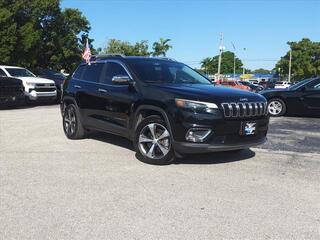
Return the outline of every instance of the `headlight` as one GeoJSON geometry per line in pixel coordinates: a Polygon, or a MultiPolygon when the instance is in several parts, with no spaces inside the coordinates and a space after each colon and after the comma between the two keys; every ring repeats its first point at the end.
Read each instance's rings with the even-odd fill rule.
{"type": "Polygon", "coordinates": [[[26,85],[29,87],[35,87],[36,84],[32,82],[26,82],[26,85]]]}
{"type": "Polygon", "coordinates": [[[175,102],[178,107],[190,110],[196,112],[202,112],[211,113],[216,112],[214,111],[218,109],[218,107],[215,103],[211,103],[205,102],[196,101],[181,99],[175,99],[175,102]]]}

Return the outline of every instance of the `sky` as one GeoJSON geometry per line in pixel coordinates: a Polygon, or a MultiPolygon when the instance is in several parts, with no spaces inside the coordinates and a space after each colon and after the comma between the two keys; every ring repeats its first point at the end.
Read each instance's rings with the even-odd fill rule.
{"type": "Polygon", "coordinates": [[[288,51],[287,41],[298,41],[305,37],[309,38],[313,41],[320,41],[320,0],[205,0],[93,0],[62,0],[61,8],[78,8],[86,16],[90,23],[91,29],[89,36],[95,40],[93,44],[95,48],[105,48],[108,40],[113,38],[134,43],[141,40],[148,40],[150,45],[161,37],[172,39],[171,44],[173,48],[168,51],[167,56],[187,64],[193,67],[199,67],[200,61],[207,57],[213,57],[219,53],[220,34],[223,33],[226,50],[233,51],[232,42],[236,49],[236,54],[243,62],[246,68],[253,69],[261,68],[272,69],[277,61],[288,51]]]}

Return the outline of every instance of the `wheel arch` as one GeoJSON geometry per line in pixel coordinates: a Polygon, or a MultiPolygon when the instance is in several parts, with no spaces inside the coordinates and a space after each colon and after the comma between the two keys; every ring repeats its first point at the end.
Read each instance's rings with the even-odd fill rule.
{"type": "Polygon", "coordinates": [[[134,114],[134,116],[130,124],[130,129],[132,129],[131,137],[133,137],[134,133],[136,130],[139,123],[145,118],[152,115],[157,115],[161,117],[165,122],[171,135],[172,133],[172,131],[170,121],[168,116],[163,108],[156,106],[152,105],[148,105],[142,104],[144,105],[140,105],[136,110],[134,114]]]}

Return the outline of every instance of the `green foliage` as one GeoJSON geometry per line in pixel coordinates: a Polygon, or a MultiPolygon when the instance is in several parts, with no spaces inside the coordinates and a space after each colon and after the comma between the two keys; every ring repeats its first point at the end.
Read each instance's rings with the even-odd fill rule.
{"type": "Polygon", "coordinates": [[[172,40],[168,39],[166,39],[160,38],[159,42],[157,42],[153,43],[153,51],[152,55],[155,56],[161,56],[165,57],[166,56],[166,52],[171,48],[173,47],[168,43],[172,40]]]}
{"type": "Polygon", "coordinates": [[[62,68],[69,70],[74,69],[81,59],[81,54],[84,43],[90,29],[89,23],[79,10],[75,9],[67,9],[61,10],[60,5],[60,0],[0,0],[0,57],[1,55],[0,64],[16,65],[27,67],[31,69],[40,68],[49,68],[59,70],[62,68]]]}
{"type": "MultiPolygon", "coordinates": [[[[234,53],[229,51],[227,51],[222,54],[221,70],[221,74],[232,73],[233,73],[234,69],[234,53]]],[[[210,74],[214,74],[217,73],[218,67],[218,65],[219,55],[218,55],[211,58],[206,58],[201,62],[201,66],[204,71],[210,74]]],[[[236,56],[235,63],[235,67],[236,73],[242,73],[242,65],[243,67],[242,61],[238,58],[236,56]]]]}
{"type": "MultiPolygon", "coordinates": [[[[292,80],[299,80],[311,77],[313,76],[320,75],[320,42],[312,42],[309,38],[304,38],[298,42],[287,42],[292,51],[292,71],[291,69],[292,76],[292,80]]],[[[280,60],[276,65],[275,69],[277,72],[280,67],[281,74],[287,75],[289,70],[289,60],[290,52],[288,51],[280,60]]]]}
{"type": "Polygon", "coordinates": [[[257,69],[251,72],[254,73],[269,74],[271,73],[271,71],[266,69],[261,68],[257,69]]]}
{"type": "Polygon", "coordinates": [[[110,39],[107,44],[107,46],[105,50],[106,53],[113,54],[122,54],[128,56],[151,56],[149,55],[158,56],[165,56],[167,51],[172,47],[167,43],[171,40],[167,39],[164,39],[160,38],[159,42],[157,42],[153,43],[153,50],[155,51],[149,51],[149,48],[148,41],[144,40],[131,44],[130,42],[118,40],[116,39],[110,39]]]}

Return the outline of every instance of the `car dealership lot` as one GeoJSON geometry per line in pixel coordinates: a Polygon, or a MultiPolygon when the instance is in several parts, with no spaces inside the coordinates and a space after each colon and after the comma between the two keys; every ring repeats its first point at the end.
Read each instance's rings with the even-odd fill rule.
{"type": "Polygon", "coordinates": [[[131,144],[125,139],[105,134],[94,134],[88,139],[75,141],[67,140],[63,133],[59,107],[54,105],[12,110],[2,110],[0,114],[0,239],[320,239],[320,119],[310,118],[277,118],[271,120],[269,142],[260,147],[235,153],[218,153],[190,156],[168,166],[155,166],[144,164],[136,160],[131,144]]]}

